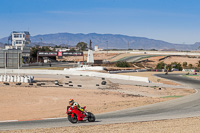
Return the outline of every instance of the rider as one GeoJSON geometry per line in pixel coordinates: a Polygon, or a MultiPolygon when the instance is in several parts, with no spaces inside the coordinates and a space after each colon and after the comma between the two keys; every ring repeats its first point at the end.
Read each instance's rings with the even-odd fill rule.
{"type": "Polygon", "coordinates": [[[73,107],[75,107],[76,106],[83,114],[88,115],[88,113],[81,107],[80,106],[76,101],[75,103],[73,99],[70,99],[69,101],[69,105],[73,107]]]}

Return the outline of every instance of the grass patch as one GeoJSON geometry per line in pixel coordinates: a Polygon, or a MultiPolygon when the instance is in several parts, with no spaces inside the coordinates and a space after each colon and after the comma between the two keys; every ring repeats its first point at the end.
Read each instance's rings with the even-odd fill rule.
{"type": "Polygon", "coordinates": [[[166,96],[164,97],[159,97],[162,98],[179,98],[184,96],[166,96]]]}

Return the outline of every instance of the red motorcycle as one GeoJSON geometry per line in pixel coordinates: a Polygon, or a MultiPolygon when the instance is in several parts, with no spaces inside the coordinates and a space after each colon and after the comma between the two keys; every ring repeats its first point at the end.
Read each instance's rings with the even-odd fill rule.
{"type": "MultiPolygon", "coordinates": [[[[77,123],[79,121],[83,121],[88,120],[90,122],[94,122],[95,120],[95,116],[90,112],[88,112],[84,113],[79,110],[75,105],[75,107],[69,106],[67,106],[67,110],[66,114],[68,114],[68,120],[72,123],[77,123]],[[85,118],[87,119],[84,119],[85,118]]],[[[83,107],[84,111],[86,107],[83,107]]]]}

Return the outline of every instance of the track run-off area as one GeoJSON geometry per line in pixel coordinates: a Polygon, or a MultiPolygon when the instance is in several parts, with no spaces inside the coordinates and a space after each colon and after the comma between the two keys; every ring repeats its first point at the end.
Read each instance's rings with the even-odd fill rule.
{"type": "Polygon", "coordinates": [[[124,110],[120,110],[112,112],[100,114],[96,115],[96,122],[90,122],[92,123],[84,122],[83,122],[75,124],[71,124],[67,119],[67,115],[66,114],[66,118],[56,118],[40,120],[27,121],[5,122],[0,122],[0,130],[10,130],[23,129],[44,128],[60,127],[73,126],[89,125],[106,124],[120,123],[131,122],[136,122],[147,121],[160,120],[169,119],[182,118],[200,116],[200,95],[199,91],[200,87],[200,81],[198,80],[193,79],[185,77],[179,74],[168,74],[170,75],[158,74],[160,75],[155,75],[157,76],[178,82],[186,86],[194,88],[197,91],[194,94],[176,99],[164,102],[148,105],[140,107],[126,109],[124,110]]]}

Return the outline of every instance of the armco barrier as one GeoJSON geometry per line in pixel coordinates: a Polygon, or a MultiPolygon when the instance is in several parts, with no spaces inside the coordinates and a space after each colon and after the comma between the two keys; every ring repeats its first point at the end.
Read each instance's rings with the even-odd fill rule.
{"type": "MultiPolygon", "coordinates": [[[[116,79],[131,80],[135,81],[146,82],[148,83],[149,81],[147,77],[130,76],[122,75],[112,74],[96,72],[81,71],[65,69],[64,71],[62,70],[35,70],[23,69],[17,70],[19,69],[8,69],[7,68],[6,73],[12,73],[17,74],[15,73],[24,74],[52,74],[69,75],[77,75],[97,77],[109,78],[116,79]]],[[[4,69],[0,69],[0,73],[4,73],[4,69]]]]}

